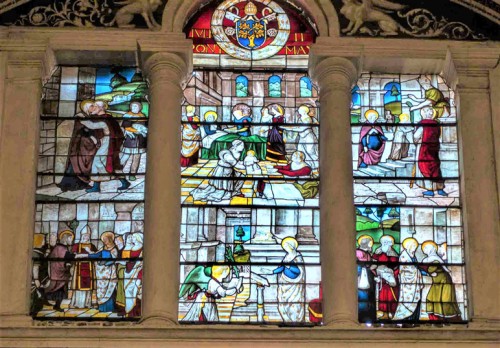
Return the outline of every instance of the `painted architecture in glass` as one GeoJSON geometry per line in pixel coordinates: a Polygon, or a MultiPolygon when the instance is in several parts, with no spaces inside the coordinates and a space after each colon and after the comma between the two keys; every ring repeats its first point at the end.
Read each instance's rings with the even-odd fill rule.
{"type": "Polygon", "coordinates": [[[186,32],[194,40],[195,70],[185,89],[182,118],[181,183],[182,187],[181,200],[182,210],[180,267],[181,279],[179,294],[179,322],[184,323],[270,323],[290,325],[316,325],[322,322],[319,215],[319,125],[318,92],[307,76],[307,53],[315,35],[314,27],[285,2],[265,1],[225,1],[209,6],[193,19],[186,32]]]}
{"type": "Polygon", "coordinates": [[[354,188],[356,211],[356,254],[358,265],[358,308],[359,320],[366,323],[387,322],[464,322],[468,320],[465,274],[465,263],[459,178],[459,156],[457,136],[457,113],[454,93],[439,75],[393,75],[363,74],[352,91],[351,115],[354,188]]]}
{"type": "Polygon", "coordinates": [[[58,68],[44,87],[40,120],[40,144],[38,162],[35,229],[33,247],[33,257],[31,314],[37,319],[133,320],[141,317],[143,236],[144,216],[144,181],[145,177],[149,105],[147,99],[148,87],[140,71],[134,68],[94,67],[62,67],[58,68]]]}

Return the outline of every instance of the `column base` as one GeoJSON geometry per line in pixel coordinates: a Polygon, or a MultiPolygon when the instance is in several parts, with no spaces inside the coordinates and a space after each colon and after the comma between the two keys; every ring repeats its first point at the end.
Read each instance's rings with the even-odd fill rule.
{"type": "Polygon", "coordinates": [[[356,329],[360,327],[360,323],[356,320],[352,320],[349,316],[343,315],[338,315],[325,321],[324,324],[325,327],[337,329],[356,329]]]}
{"type": "Polygon", "coordinates": [[[178,326],[178,322],[174,320],[170,319],[176,316],[173,315],[168,313],[155,313],[155,314],[144,317],[140,322],[141,325],[147,327],[174,327],[178,326]]]}
{"type": "Polygon", "coordinates": [[[499,330],[500,332],[500,318],[477,318],[473,317],[469,323],[468,326],[473,329],[488,329],[499,330]]]}
{"type": "Polygon", "coordinates": [[[33,320],[30,316],[26,315],[0,315],[0,328],[11,328],[26,327],[33,326],[33,320]]]}

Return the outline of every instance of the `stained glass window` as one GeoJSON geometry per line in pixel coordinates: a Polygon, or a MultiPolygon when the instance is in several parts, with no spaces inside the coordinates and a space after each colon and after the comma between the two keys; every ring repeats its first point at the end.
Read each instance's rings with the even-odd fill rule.
{"type": "Polygon", "coordinates": [[[318,92],[307,76],[307,53],[314,36],[314,27],[285,1],[238,1],[228,0],[207,7],[192,20],[185,32],[194,40],[194,60],[197,67],[185,89],[182,113],[181,190],[182,221],[180,234],[181,248],[180,263],[181,285],[179,291],[179,322],[184,323],[270,323],[290,325],[313,325],[321,323],[319,191],[319,129],[318,92]],[[301,94],[301,81],[305,78],[309,81],[307,95],[301,94]]]}
{"type": "Polygon", "coordinates": [[[147,100],[148,87],[140,71],[134,68],[94,67],[63,67],[58,68],[43,89],[36,198],[36,211],[33,256],[31,313],[36,319],[135,320],[141,316],[144,203],[144,182],[145,178],[149,104],[147,100]]]}
{"type": "Polygon", "coordinates": [[[307,57],[317,32],[315,24],[305,15],[306,11],[287,1],[248,0],[235,0],[231,1],[213,2],[192,18],[186,27],[186,35],[193,40],[194,63],[205,68],[226,69],[235,67],[242,68],[268,68],[275,69],[280,68],[293,69],[298,68],[307,69],[307,57]]]}
{"type": "Polygon", "coordinates": [[[356,249],[358,280],[358,313],[360,322],[375,323],[463,322],[468,320],[461,204],[459,184],[459,157],[457,139],[455,95],[439,75],[395,75],[363,74],[353,90],[351,111],[354,188],[356,211],[356,249]]]}

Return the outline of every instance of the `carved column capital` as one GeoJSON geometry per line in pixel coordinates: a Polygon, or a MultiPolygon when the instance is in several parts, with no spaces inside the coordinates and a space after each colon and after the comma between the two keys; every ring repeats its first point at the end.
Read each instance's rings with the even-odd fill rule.
{"type": "Polygon", "coordinates": [[[181,55],[177,53],[165,52],[157,52],[149,56],[145,61],[143,65],[143,69],[150,82],[152,89],[156,84],[165,83],[173,83],[181,85],[186,81],[192,69],[192,59],[187,60],[181,55]]]}
{"type": "Polygon", "coordinates": [[[319,85],[322,97],[330,93],[332,90],[337,89],[349,92],[353,84],[355,84],[359,75],[359,70],[357,60],[348,59],[343,57],[328,56],[324,57],[313,57],[310,60],[309,68],[311,76],[319,85]]]}

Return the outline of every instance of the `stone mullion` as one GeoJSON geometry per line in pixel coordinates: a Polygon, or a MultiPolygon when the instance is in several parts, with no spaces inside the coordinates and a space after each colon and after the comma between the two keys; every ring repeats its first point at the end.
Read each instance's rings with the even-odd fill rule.
{"type": "Polygon", "coordinates": [[[173,324],[177,323],[179,281],[179,235],[181,219],[180,194],[180,151],[181,103],[183,95],[182,83],[188,71],[188,64],[178,55],[167,53],[155,53],[145,63],[145,72],[150,82],[150,105],[148,143],[145,207],[145,237],[143,301],[143,323],[148,324],[173,324]]]}
{"type": "Polygon", "coordinates": [[[0,89],[3,102],[0,141],[0,176],[2,180],[0,187],[0,237],[2,248],[2,260],[0,264],[0,317],[10,322],[28,322],[32,319],[28,316],[31,278],[31,249],[34,224],[36,183],[40,108],[42,92],[43,58],[38,59],[20,60],[10,56],[5,62],[5,78],[0,89]]]}
{"type": "Polygon", "coordinates": [[[469,289],[470,299],[469,312],[471,320],[477,322],[491,322],[500,320],[500,293],[498,289],[498,277],[492,275],[500,275],[499,247],[500,243],[499,208],[498,197],[492,189],[496,186],[495,160],[494,137],[490,91],[490,82],[487,70],[481,71],[458,71],[458,84],[457,88],[458,102],[459,133],[461,138],[461,146],[462,202],[464,206],[464,216],[466,258],[468,273],[467,281],[469,289]],[[491,277],[485,276],[485,267],[487,272],[491,277]]]}
{"type": "Polygon", "coordinates": [[[321,57],[318,64],[313,58],[311,66],[312,76],[319,84],[321,125],[320,136],[321,189],[320,194],[321,222],[321,253],[323,297],[323,321],[328,326],[350,326],[355,325],[357,318],[357,298],[356,265],[354,248],[355,224],[355,212],[353,202],[352,162],[350,116],[351,89],[357,78],[358,74],[356,67],[350,60],[344,58],[330,57],[321,57]]]}

